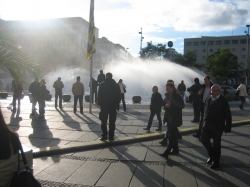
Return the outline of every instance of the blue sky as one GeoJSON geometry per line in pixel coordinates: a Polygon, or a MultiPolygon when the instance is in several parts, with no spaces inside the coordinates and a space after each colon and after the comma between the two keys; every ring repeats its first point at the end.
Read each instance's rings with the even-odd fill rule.
{"type": "MultiPolygon", "coordinates": [[[[183,53],[183,44],[184,38],[207,36],[216,36],[243,35],[246,29],[245,25],[250,23],[250,0],[177,0],[173,1],[161,0],[95,0],[95,24],[99,29],[100,37],[104,36],[114,43],[118,43],[129,49],[127,50],[136,57],[140,49],[140,28],[142,28],[144,38],[142,46],[145,47],[147,42],[160,43],[166,44],[169,41],[173,41],[174,47],[178,52],[183,53]]],[[[61,17],[82,17],[87,20],[89,19],[89,10],[90,0],[4,0],[0,0],[0,15],[3,20],[33,19],[31,20],[61,17]]]]}

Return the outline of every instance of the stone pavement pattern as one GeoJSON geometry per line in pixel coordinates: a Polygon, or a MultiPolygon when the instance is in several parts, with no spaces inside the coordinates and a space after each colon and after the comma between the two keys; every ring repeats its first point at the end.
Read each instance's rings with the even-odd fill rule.
{"type": "MultiPolygon", "coordinates": [[[[205,164],[207,157],[207,153],[198,140],[190,135],[186,136],[179,142],[180,152],[179,156],[171,156],[168,162],[157,154],[164,152],[166,148],[159,145],[159,140],[150,141],[80,152],[48,157],[43,157],[34,159],[34,176],[45,186],[249,186],[250,182],[250,156],[249,144],[250,132],[250,124],[233,128],[232,133],[224,134],[222,140],[222,146],[221,169],[213,171],[205,164]]],[[[47,103],[46,112],[46,120],[39,120],[35,117],[30,118],[30,104],[23,105],[19,114],[10,112],[10,100],[0,101],[6,121],[13,130],[17,131],[23,144],[33,149],[43,147],[74,144],[91,141],[98,141],[101,134],[100,123],[98,117],[99,108],[93,106],[93,114],[88,113],[88,105],[84,104],[84,115],[74,114],[72,110],[72,103],[64,104],[64,110],[54,110],[52,103],[47,103]]],[[[128,113],[118,112],[117,122],[116,137],[124,137],[147,133],[141,128],[146,127],[149,114],[149,107],[144,105],[128,105],[128,113]]],[[[250,108],[247,106],[245,111],[239,111],[237,102],[230,103],[233,116],[233,120],[239,120],[250,119],[250,108]]],[[[192,118],[192,109],[189,103],[183,111],[183,119],[184,123],[181,128],[193,126],[198,124],[189,123],[192,118]]],[[[158,124],[155,120],[151,131],[152,133],[158,124]]]]}

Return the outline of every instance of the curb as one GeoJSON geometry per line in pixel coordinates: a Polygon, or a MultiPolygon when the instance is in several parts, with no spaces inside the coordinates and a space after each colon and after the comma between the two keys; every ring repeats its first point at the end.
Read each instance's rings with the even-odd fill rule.
{"type": "MultiPolygon", "coordinates": [[[[65,154],[75,152],[84,151],[103,148],[134,143],[153,140],[160,139],[164,136],[165,132],[156,132],[158,133],[153,133],[141,135],[131,136],[130,137],[118,138],[114,141],[96,141],[80,143],[69,145],[56,146],[52,147],[38,148],[33,150],[33,158],[37,158],[45,156],[49,156],[61,154],[65,154]]],[[[196,132],[198,130],[198,126],[193,126],[195,127],[192,127],[180,129],[180,134],[184,135],[196,132]]],[[[235,127],[243,125],[250,124],[250,120],[241,120],[237,121],[233,121],[232,126],[233,127],[235,127]]]]}

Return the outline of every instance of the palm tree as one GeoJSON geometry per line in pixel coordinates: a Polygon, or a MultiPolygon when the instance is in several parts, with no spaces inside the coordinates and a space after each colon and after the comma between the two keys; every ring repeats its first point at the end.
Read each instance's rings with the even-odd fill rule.
{"type": "Polygon", "coordinates": [[[11,34],[8,33],[4,30],[0,30],[0,70],[10,73],[13,79],[21,81],[19,82],[24,82],[24,78],[27,72],[28,73],[32,76],[35,76],[37,73],[37,67],[38,67],[35,59],[25,53],[25,52],[20,45],[19,47],[18,45],[14,40],[11,34]]]}

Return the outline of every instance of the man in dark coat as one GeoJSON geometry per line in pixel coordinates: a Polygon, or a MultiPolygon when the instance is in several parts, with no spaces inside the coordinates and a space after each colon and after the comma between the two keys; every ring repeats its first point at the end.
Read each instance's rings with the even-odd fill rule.
{"type": "Polygon", "coordinates": [[[207,161],[208,164],[211,164],[210,168],[213,169],[217,168],[220,166],[221,144],[221,137],[223,133],[223,130],[226,134],[231,132],[232,118],[230,108],[228,102],[225,97],[220,94],[220,86],[216,85],[214,85],[211,89],[211,95],[207,100],[205,104],[205,113],[202,130],[201,137],[201,141],[204,146],[207,150],[209,157],[207,161]],[[213,143],[210,142],[211,138],[213,138],[213,143]],[[225,124],[226,121],[226,126],[225,124]]]}
{"type": "MultiPolygon", "coordinates": [[[[95,96],[95,103],[97,103],[97,89],[98,83],[92,76],[92,104],[94,100],[94,94],[95,96]]],[[[89,85],[90,87],[90,82],[89,85]]]]}
{"type": "Polygon", "coordinates": [[[175,87],[172,83],[168,83],[166,86],[167,91],[169,94],[169,100],[166,104],[166,108],[169,108],[170,115],[169,113],[170,123],[168,124],[169,132],[169,143],[167,148],[163,154],[159,154],[164,157],[168,158],[169,154],[179,154],[178,143],[178,127],[182,125],[182,110],[185,106],[184,102],[180,95],[176,93],[175,88],[175,87]]]}
{"type": "Polygon", "coordinates": [[[63,108],[62,105],[62,89],[64,86],[63,82],[61,81],[61,77],[57,77],[59,78],[54,82],[53,87],[54,89],[55,87],[55,108],[57,108],[57,102],[59,96],[59,108],[63,108]]]}
{"type": "Polygon", "coordinates": [[[179,85],[178,85],[177,89],[180,91],[182,99],[184,99],[186,88],[186,84],[185,86],[183,79],[179,85]]]}
{"type": "Polygon", "coordinates": [[[201,88],[201,84],[199,83],[199,79],[197,78],[195,78],[194,81],[195,82],[194,85],[193,85],[189,88],[186,90],[192,94],[192,99],[193,107],[194,117],[192,121],[190,122],[196,123],[200,121],[200,116],[199,109],[200,99],[201,101],[199,94],[198,96],[198,92],[199,92],[201,88]]]}
{"type": "Polygon", "coordinates": [[[203,124],[204,110],[204,106],[207,99],[208,98],[209,98],[211,92],[211,88],[213,85],[213,84],[210,80],[210,78],[207,74],[204,78],[204,83],[201,87],[203,88],[197,93],[199,94],[201,99],[199,100],[201,100],[199,105],[200,119],[199,127],[198,131],[194,134],[193,133],[193,137],[200,138],[202,126],[203,124]]]}
{"type": "Polygon", "coordinates": [[[30,98],[32,105],[32,110],[31,115],[35,115],[36,108],[35,108],[39,98],[39,91],[40,87],[39,78],[37,77],[35,77],[35,80],[31,83],[29,87],[29,91],[31,94],[30,98]]]}
{"type": "Polygon", "coordinates": [[[100,111],[99,118],[101,121],[101,128],[103,133],[101,139],[99,140],[107,140],[107,135],[109,134],[109,139],[110,141],[114,140],[115,123],[116,119],[116,108],[119,103],[121,99],[121,94],[120,89],[117,83],[112,79],[112,74],[107,72],[105,81],[100,84],[98,94],[98,103],[100,107],[100,111]],[[109,117],[109,133],[107,131],[107,121],[109,117]]]}
{"type": "Polygon", "coordinates": [[[142,129],[146,130],[150,130],[154,116],[155,116],[156,113],[157,116],[157,120],[158,118],[159,125],[158,129],[155,130],[157,131],[161,131],[162,127],[161,114],[161,109],[163,100],[161,95],[158,91],[158,87],[157,86],[153,86],[152,91],[153,93],[151,97],[150,111],[150,115],[147,127],[142,129]]]}
{"type": "Polygon", "coordinates": [[[101,82],[105,81],[105,75],[103,74],[103,70],[100,70],[100,74],[98,75],[97,80],[98,84],[103,83],[101,82]]]}

